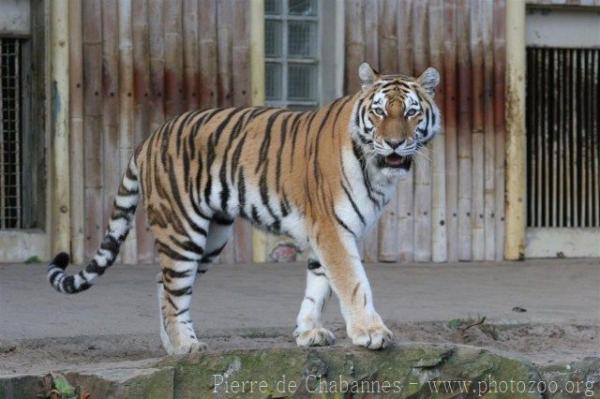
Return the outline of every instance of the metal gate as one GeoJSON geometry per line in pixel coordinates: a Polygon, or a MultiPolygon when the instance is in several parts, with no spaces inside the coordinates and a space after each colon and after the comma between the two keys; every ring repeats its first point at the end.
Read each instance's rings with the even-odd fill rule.
{"type": "Polygon", "coordinates": [[[0,169],[0,229],[21,228],[21,131],[21,118],[19,106],[21,97],[20,72],[20,48],[18,39],[8,38],[1,38],[0,43],[0,169]]]}
{"type": "Polygon", "coordinates": [[[527,101],[526,105],[527,141],[527,194],[528,256],[598,256],[600,237],[600,128],[598,124],[599,68],[600,49],[582,48],[545,48],[529,47],[527,51],[527,101]]]}

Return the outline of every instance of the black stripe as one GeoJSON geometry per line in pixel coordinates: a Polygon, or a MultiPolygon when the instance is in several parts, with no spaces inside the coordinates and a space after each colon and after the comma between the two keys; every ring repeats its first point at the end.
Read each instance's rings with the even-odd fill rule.
{"type": "Polygon", "coordinates": [[[358,216],[360,220],[363,225],[367,225],[366,224],[364,217],[358,208],[358,207],[350,194],[348,190],[343,182],[339,183],[342,185],[343,189],[355,212],[358,216]]]}
{"type": "Polygon", "coordinates": [[[181,278],[190,277],[191,273],[192,270],[190,269],[182,271],[179,271],[164,267],[162,269],[162,273],[170,278],[181,278]]]}
{"type": "MultiPolygon", "coordinates": [[[[202,227],[198,225],[191,219],[187,213],[182,200],[180,196],[176,180],[175,171],[172,159],[169,157],[169,165],[168,172],[169,182],[171,186],[171,193],[172,197],[175,201],[181,213],[188,224],[194,231],[207,237],[207,231],[202,227]]],[[[194,201],[190,201],[193,205],[194,201]]]]}
{"type": "Polygon", "coordinates": [[[173,250],[172,248],[156,239],[156,243],[157,251],[173,260],[182,261],[195,262],[196,260],[195,259],[191,259],[173,250]]]}
{"type": "Polygon", "coordinates": [[[340,224],[344,229],[350,233],[355,237],[356,237],[356,235],[341,219],[333,209],[333,213],[336,220],[338,224],[340,224]]]}
{"type": "Polygon", "coordinates": [[[227,243],[224,243],[222,246],[214,250],[209,253],[205,254],[202,259],[201,262],[206,263],[206,260],[208,260],[217,256],[222,252],[225,247],[227,243]]]}
{"type": "Polygon", "coordinates": [[[190,286],[179,289],[172,289],[168,288],[165,284],[164,288],[166,292],[170,295],[178,297],[192,294],[192,287],[190,286]]]}

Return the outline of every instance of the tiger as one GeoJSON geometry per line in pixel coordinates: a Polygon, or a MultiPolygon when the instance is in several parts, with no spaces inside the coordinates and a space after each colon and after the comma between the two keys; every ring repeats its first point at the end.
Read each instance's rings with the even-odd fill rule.
{"type": "Polygon", "coordinates": [[[168,354],[186,354],[206,350],[206,345],[196,335],[190,313],[193,283],[220,254],[232,233],[233,222],[238,216],[267,231],[289,237],[308,253],[305,293],[293,332],[297,345],[302,347],[331,345],[337,339],[331,331],[323,327],[321,316],[327,300],[334,292],[339,300],[348,338],[356,345],[376,350],[393,344],[393,335],[375,309],[370,284],[361,261],[358,241],[378,219],[395,190],[398,180],[409,172],[415,158],[441,129],[441,114],[433,99],[441,77],[434,67],[427,68],[419,77],[380,74],[365,62],[358,67],[360,89],[316,110],[302,111],[270,107],[219,108],[186,112],[167,121],[134,150],[120,183],[106,232],[98,250],[84,269],[73,275],[65,274],[70,258],[66,252],[59,253],[49,265],[47,279],[58,292],[72,294],[87,290],[114,262],[131,226],[139,199],[143,196],[148,223],[153,235],[161,269],[156,278],[162,344],[168,354]]]}

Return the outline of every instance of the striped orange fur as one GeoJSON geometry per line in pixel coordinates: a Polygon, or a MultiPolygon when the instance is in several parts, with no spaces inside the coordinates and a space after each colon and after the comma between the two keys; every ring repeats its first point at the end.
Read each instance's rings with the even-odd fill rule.
{"type": "Polygon", "coordinates": [[[360,260],[356,242],[377,219],[393,193],[397,180],[407,171],[425,143],[433,138],[441,126],[440,114],[432,98],[440,76],[432,67],[418,78],[396,75],[380,75],[364,63],[358,71],[363,84],[360,92],[339,99],[315,111],[303,112],[263,107],[215,109],[188,112],[168,121],[137,148],[131,159],[115,199],[114,211],[100,249],[84,270],[70,277],[63,272],[69,261],[68,254],[59,254],[49,267],[48,276],[51,284],[60,292],[73,293],[85,290],[113,263],[130,227],[138,200],[142,196],[158,251],[162,270],[157,279],[163,345],[169,353],[195,352],[204,348],[194,332],[189,311],[194,280],[223,249],[231,232],[234,219],[241,216],[260,228],[290,237],[311,252],[307,275],[307,287],[294,334],[299,345],[325,345],[334,342],[333,334],[321,326],[321,313],[332,288],[340,301],[349,336],[356,344],[377,350],[391,343],[392,335],[375,310],[370,287],[360,260]]]}

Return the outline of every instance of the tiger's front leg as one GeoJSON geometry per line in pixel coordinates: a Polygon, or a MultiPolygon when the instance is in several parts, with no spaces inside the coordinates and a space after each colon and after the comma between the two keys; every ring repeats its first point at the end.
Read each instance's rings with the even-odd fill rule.
{"type": "MultiPolygon", "coordinates": [[[[313,240],[313,249],[320,262],[325,268],[325,272],[331,286],[339,299],[343,316],[345,320],[347,333],[353,343],[371,349],[381,349],[390,345],[393,340],[393,334],[385,325],[374,307],[371,288],[362,264],[354,236],[334,227],[325,227],[319,231],[318,239],[313,240]]],[[[328,226],[335,226],[335,221],[333,221],[328,226]]]]}
{"type": "Polygon", "coordinates": [[[335,343],[335,337],[333,333],[322,326],[321,316],[327,301],[332,293],[324,268],[319,261],[313,257],[309,257],[307,271],[306,290],[297,319],[296,326],[294,333],[298,346],[326,346],[335,343]]]}

